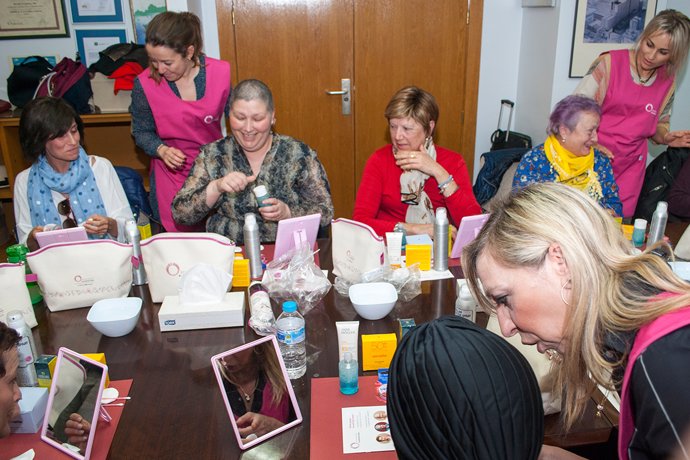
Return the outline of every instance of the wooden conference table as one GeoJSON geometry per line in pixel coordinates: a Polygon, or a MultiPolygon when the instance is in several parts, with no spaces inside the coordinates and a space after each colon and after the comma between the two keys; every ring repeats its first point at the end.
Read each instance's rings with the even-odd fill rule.
{"type": "MultiPolygon", "coordinates": [[[[250,458],[275,458],[308,459],[310,449],[310,398],[311,378],[338,376],[336,321],[360,320],[360,333],[384,333],[397,331],[397,318],[414,318],[418,325],[443,315],[453,314],[456,297],[455,279],[422,283],[422,294],[407,303],[399,302],[391,314],[382,320],[370,321],[359,318],[348,298],[338,295],[333,288],[321,303],[306,315],[308,368],[306,375],[293,383],[304,419],[302,424],[244,453],[239,449],[210,364],[210,356],[259,338],[248,326],[243,327],[160,333],[157,316],[160,305],[152,302],[146,286],[133,287],[131,295],[143,297],[144,303],[138,326],[126,337],[110,338],[100,335],[86,320],[88,308],[53,313],[42,307],[36,312],[40,327],[33,329],[39,353],[56,354],[61,345],[82,353],[105,352],[111,380],[133,379],[133,384],[110,450],[110,459],[164,459],[187,458],[222,459],[250,458]]],[[[545,442],[555,445],[570,446],[606,442],[616,421],[616,416],[595,417],[595,405],[592,401],[582,420],[565,436],[557,415],[547,416],[545,442]]],[[[321,268],[332,269],[330,241],[319,241],[321,268]]],[[[456,276],[460,276],[459,266],[454,268],[456,276]]],[[[334,446],[334,452],[339,452],[342,446],[334,446]]]]}

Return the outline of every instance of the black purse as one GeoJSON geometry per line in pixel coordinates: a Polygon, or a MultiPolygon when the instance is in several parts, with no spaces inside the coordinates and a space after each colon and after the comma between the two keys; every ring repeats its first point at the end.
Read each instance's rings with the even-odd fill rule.
{"type": "Polygon", "coordinates": [[[17,107],[22,108],[33,99],[37,88],[42,78],[52,71],[53,67],[46,59],[40,56],[29,56],[20,63],[14,66],[13,71],[7,79],[7,87],[8,97],[11,103],[17,107]]]}

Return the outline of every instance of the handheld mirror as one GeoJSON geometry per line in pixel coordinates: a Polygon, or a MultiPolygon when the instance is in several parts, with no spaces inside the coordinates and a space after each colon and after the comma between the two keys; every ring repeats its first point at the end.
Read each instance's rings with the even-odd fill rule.
{"type": "Polygon", "coordinates": [[[302,422],[302,417],[280,353],[275,336],[268,336],[211,357],[211,362],[232,426],[241,449],[246,449],[262,442],[302,422]]]}
{"type": "Polygon", "coordinates": [[[59,348],[56,366],[50,390],[47,408],[41,432],[41,438],[49,444],[77,459],[88,459],[91,451],[101,408],[101,397],[107,374],[107,366],[66,348],[59,348]],[[80,432],[79,425],[84,429],[80,432]]]}

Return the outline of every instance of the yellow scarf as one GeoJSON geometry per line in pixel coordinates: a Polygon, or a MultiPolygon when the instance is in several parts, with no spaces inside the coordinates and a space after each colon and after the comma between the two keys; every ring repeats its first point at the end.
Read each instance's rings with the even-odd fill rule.
{"type": "Polygon", "coordinates": [[[594,171],[594,151],[592,147],[586,156],[579,156],[575,155],[561,145],[557,138],[551,134],[544,143],[544,150],[547,158],[558,175],[557,181],[569,186],[582,190],[595,200],[600,201],[603,197],[601,186],[598,178],[598,174],[594,171]]]}

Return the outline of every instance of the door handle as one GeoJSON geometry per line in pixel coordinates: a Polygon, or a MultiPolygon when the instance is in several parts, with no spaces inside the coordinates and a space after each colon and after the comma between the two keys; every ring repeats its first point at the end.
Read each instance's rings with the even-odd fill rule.
{"type": "Polygon", "coordinates": [[[350,79],[341,79],[341,90],[327,90],[324,92],[328,95],[337,95],[341,96],[342,110],[342,115],[350,115],[351,111],[351,98],[350,94],[351,86],[350,79]]]}

